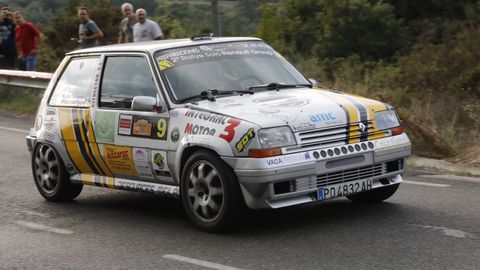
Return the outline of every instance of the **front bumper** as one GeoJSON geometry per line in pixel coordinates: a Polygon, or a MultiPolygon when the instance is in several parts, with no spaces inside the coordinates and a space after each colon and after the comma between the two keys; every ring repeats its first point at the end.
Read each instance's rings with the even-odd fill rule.
{"type": "Polygon", "coordinates": [[[277,208],[316,201],[316,192],[319,187],[326,187],[330,185],[358,180],[372,179],[372,189],[402,182],[401,175],[404,169],[404,158],[411,154],[411,144],[406,134],[400,135],[377,140],[302,152],[268,158],[247,158],[223,157],[226,163],[233,168],[238,178],[246,204],[252,209],[263,208],[277,208]],[[385,177],[391,181],[384,181],[385,177]]]}

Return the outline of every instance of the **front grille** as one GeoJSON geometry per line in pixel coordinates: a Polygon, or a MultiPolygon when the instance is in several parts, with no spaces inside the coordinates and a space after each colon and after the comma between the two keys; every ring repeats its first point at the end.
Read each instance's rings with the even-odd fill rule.
{"type": "Polygon", "coordinates": [[[328,174],[318,175],[317,178],[317,187],[322,187],[335,184],[370,178],[384,174],[384,171],[386,171],[386,163],[382,163],[380,164],[376,164],[372,166],[363,167],[354,169],[336,172],[328,174]]]}
{"type": "Polygon", "coordinates": [[[275,194],[283,194],[291,192],[309,190],[321,187],[342,183],[371,178],[381,176],[390,173],[403,170],[403,159],[396,160],[352,169],[317,175],[316,177],[307,178],[303,178],[287,181],[279,182],[274,184],[274,190],[275,194]]]}
{"type": "MultiPolygon", "coordinates": [[[[362,132],[359,126],[361,122],[352,123],[348,126],[341,126],[333,127],[325,129],[321,129],[299,132],[297,134],[297,140],[300,146],[298,149],[325,147],[347,144],[349,140],[362,139],[366,139],[370,136],[383,133],[382,131],[376,131],[372,121],[367,122],[363,122],[366,128],[366,132],[362,132]]],[[[292,148],[286,150],[296,150],[292,148]]]]}

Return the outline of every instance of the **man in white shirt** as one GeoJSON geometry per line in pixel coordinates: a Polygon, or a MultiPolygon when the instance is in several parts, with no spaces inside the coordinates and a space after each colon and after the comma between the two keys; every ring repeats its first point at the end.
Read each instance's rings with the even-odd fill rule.
{"type": "Polygon", "coordinates": [[[136,10],[137,23],[133,27],[133,38],[134,42],[138,42],[164,39],[164,36],[158,24],[155,22],[147,18],[147,12],[141,8],[136,10]]]}

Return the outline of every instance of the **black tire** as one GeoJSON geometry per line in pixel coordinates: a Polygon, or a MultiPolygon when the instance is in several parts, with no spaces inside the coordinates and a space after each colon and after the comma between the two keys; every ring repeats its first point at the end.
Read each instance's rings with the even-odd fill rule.
{"type": "Polygon", "coordinates": [[[191,155],[186,162],[183,168],[181,183],[181,197],[183,205],[190,220],[198,227],[202,230],[208,232],[221,232],[229,228],[232,224],[241,207],[242,197],[236,175],[230,167],[214,153],[206,150],[200,150],[191,155]]]}
{"type": "Polygon", "coordinates": [[[347,198],[353,202],[358,203],[378,203],[383,201],[391,197],[397,190],[400,184],[393,184],[395,185],[391,185],[378,188],[363,192],[347,196],[347,198]]]}
{"type": "Polygon", "coordinates": [[[45,144],[41,144],[36,147],[32,156],[32,171],[36,187],[42,196],[48,201],[60,202],[73,200],[75,198],[82,192],[83,184],[76,184],[71,182],[69,178],[69,173],[66,171],[64,163],[59,155],[52,146],[45,144]]]}

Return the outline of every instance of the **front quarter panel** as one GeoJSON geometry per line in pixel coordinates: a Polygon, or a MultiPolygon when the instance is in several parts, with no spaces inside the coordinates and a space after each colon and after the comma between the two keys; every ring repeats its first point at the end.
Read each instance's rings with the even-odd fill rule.
{"type": "Polygon", "coordinates": [[[185,108],[180,108],[172,111],[171,115],[172,127],[170,132],[172,152],[175,153],[175,166],[177,179],[180,179],[181,164],[185,150],[191,147],[198,147],[208,149],[214,151],[221,157],[248,156],[248,149],[253,148],[258,148],[258,142],[255,137],[259,127],[249,122],[242,120],[215,113],[185,108]]]}

